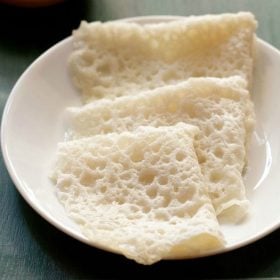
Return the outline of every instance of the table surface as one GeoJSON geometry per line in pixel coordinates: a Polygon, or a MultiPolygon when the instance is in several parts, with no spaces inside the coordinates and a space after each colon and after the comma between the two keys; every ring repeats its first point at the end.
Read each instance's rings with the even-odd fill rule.
{"type": "MultiPolygon", "coordinates": [[[[83,244],[67,236],[42,219],[23,199],[18,193],[7,172],[2,157],[0,157],[0,279],[72,279],[81,278],[85,279],[139,277],[151,277],[161,275],[185,276],[200,278],[233,278],[280,277],[280,230],[275,231],[266,237],[246,247],[220,255],[194,260],[168,261],[162,261],[152,266],[142,266],[128,260],[121,256],[105,252],[83,244]]],[[[225,0],[140,0],[122,0],[72,1],[68,0],[61,4],[41,9],[19,8],[0,4],[0,108],[2,112],[13,85],[29,64],[53,44],[71,34],[71,30],[77,27],[82,19],[90,21],[97,20],[106,21],[120,18],[147,15],[184,15],[214,13],[233,12],[244,10],[251,11],[255,14],[259,24],[257,35],[280,49],[280,33],[278,29],[280,25],[280,0],[237,0],[233,1],[225,0]]]]}

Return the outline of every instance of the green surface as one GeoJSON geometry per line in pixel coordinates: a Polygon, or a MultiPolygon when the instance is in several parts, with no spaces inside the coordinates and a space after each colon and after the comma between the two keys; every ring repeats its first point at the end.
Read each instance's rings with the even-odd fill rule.
{"type": "MultiPolygon", "coordinates": [[[[17,192],[6,170],[2,158],[0,158],[0,279],[73,279],[135,278],[156,277],[160,275],[187,278],[223,278],[280,277],[280,229],[249,246],[225,254],[201,259],[184,261],[163,261],[152,266],[141,266],[120,256],[104,252],[85,245],[65,235],[50,225],[32,210],[17,192]]],[[[259,23],[258,36],[267,41],[276,47],[280,49],[280,33],[278,29],[280,25],[280,1],[276,0],[265,1],[261,0],[241,1],[218,0],[168,1],[159,0],[149,1],[108,0],[106,1],[69,1],[57,6],[41,9],[23,9],[0,5],[0,107],[1,113],[10,92],[16,81],[29,64],[51,45],[70,34],[72,29],[78,26],[81,19],[94,20],[107,20],[144,15],[182,15],[231,12],[246,10],[252,11],[256,16],[259,23]]]]}

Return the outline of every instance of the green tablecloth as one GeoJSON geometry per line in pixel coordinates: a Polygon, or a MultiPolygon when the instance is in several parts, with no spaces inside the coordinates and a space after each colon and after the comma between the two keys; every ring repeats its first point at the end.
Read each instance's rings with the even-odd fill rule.
{"type": "MultiPolygon", "coordinates": [[[[246,247],[224,254],[195,260],[175,261],[163,261],[152,266],[141,266],[120,256],[105,252],[85,245],[67,236],[49,224],[30,208],[16,190],[8,174],[1,156],[0,161],[0,279],[60,279],[85,278],[89,279],[106,278],[120,278],[129,277],[133,278],[154,277],[169,275],[177,278],[180,274],[185,278],[229,278],[280,277],[280,230],[276,231],[268,236],[246,247]]],[[[145,15],[184,15],[229,12],[248,10],[254,13],[259,23],[258,36],[280,49],[280,0],[237,0],[233,1],[225,0],[137,0],[124,0],[68,1],[56,6],[39,9],[17,8],[0,4],[0,109],[2,113],[6,101],[15,82],[30,63],[54,43],[71,34],[71,30],[77,27],[81,19],[92,20],[106,20],[145,15]]]]}

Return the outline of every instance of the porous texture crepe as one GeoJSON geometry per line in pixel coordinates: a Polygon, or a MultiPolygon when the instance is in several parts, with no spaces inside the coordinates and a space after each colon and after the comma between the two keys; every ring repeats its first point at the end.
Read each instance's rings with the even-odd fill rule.
{"type": "Polygon", "coordinates": [[[70,72],[75,84],[81,90],[85,103],[100,98],[113,98],[124,95],[133,95],[143,90],[151,89],[185,80],[190,77],[210,76],[215,77],[226,77],[234,75],[239,75],[246,79],[250,84],[252,76],[254,35],[256,27],[256,21],[251,13],[242,12],[234,14],[195,16],[169,22],[142,25],[129,22],[110,22],[104,23],[96,22],[90,23],[82,22],[81,26],[73,33],[73,43],[74,49],[69,60],[70,72]]]}
{"type": "Polygon", "coordinates": [[[201,172],[193,144],[194,137],[200,131],[196,127],[180,123],[175,126],[154,128],[149,126],[141,127],[132,132],[125,132],[117,134],[98,135],[93,137],[60,143],[58,147],[57,159],[52,178],[57,186],[57,196],[69,214],[81,227],[82,231],[95,245],[120,253],[142,264],[151,264],[163,258],[178,258],[196,256],[223,247],[224,242],[216,217],[214,209],[208,195],[205,179],[201,172]]]}
{"type": "Polygon", "coordinates": [[[249,206],[242,175],[245,169],[249,144],[255,121],[253,106],[249,93],[252,82],[256,21],[251,13],[242,12],[234,14],[195,16],[152,24],[125,22],[82,22],[79,28],[73,32],[73,50],[69,58],[69,75],[80,93],[84,106],[68,109],[69,123],[65,141],[59,144],[51,177],[54,182],[58,199],[64,205],[66,212],[80,227],[82,232],[94,246],[122,254],[142,264],[152,264],[162,259],[191,257],[204,255],[224,247],[225,243],[219,223],[236,223],[246,217],[249,206]]]}
{"type": "Polygon", "coordinates": [[[100,100],[79,108],[69,108],[72,114],[70,136],[75,139],[100,134],[114,132],[131,131],[141,125],[150,125],[156,127],[170,125],[174,125],[179,122],[185,122],[197,126],[201,131],[195,145],[198,158],[203,174],[206,178],[210,196],[215,207],[217,215],[224,221],[238,221],[246,214],[249,203],[246,197],[242,174],[246,161],[246,145],[254,126],[254,115],[253,106],[244,79],[238,76],[223,79],[215,78],[192,78],[185,82],[170,86],[166,86],[150,91],[131,96],[126,96],[111,100],[100,100]]]}

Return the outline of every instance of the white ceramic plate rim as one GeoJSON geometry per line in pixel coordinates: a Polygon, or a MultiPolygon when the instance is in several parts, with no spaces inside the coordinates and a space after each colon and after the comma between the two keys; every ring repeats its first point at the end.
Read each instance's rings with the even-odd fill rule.
{"type": "MultiPolygon", "coordinates": [[[[82,242],[108,251],[113,251],[103,247],[98,244],[93,244],[85,237],[81,234],[74,232],[69,228],[65,226],[52,217],[45,209],[38,204],[34,203],[31,193],[26,191],[25,187],[22,184],[21,178],[19,177],[11,159],[7,148],[10,143],[7,143],[6,130],[7,132],[6,122],[9,112],[18,93],[17,89],[28,74],[30,69],[41,62],[44,58],[65,44],[73,38],[68,37],[53,46],[34,61],[26,70],[18,80],[12,90],[5,107],[3,113],[1,127],[1,145],[4,161],[10,176],[12,179],[17,189],[22,196],[31,207],[46,220],[60,230],[65,233],[82,242]]],[[[267,227],[244,241],[228,246],[224,248],[197,256],[198,257],[213,255],[233,250],[255,242],[280,227],[280,220],[275,220],[274,224],[267,227]]],[[[156,22],[166,21],[179,19],[185,17],[173,16],[145,16],[141,17],[138,17],[122,19],[120,20],[130,21],[134,21],[139,23],[156,22]]],[[[280,52],[274,47],[262,40],[258,38],[256,43],[275,55],[280,57],[280,52]]]]}

